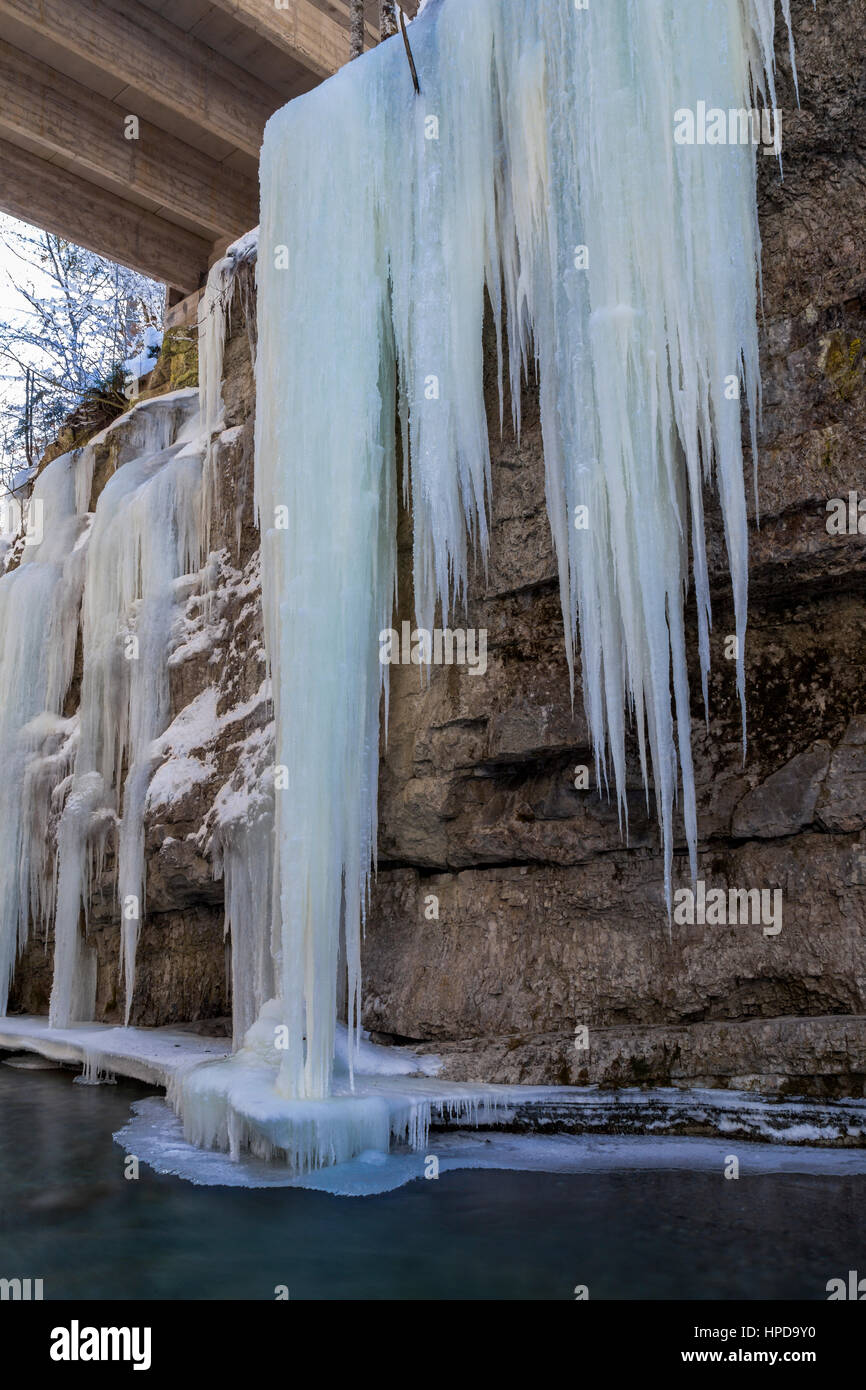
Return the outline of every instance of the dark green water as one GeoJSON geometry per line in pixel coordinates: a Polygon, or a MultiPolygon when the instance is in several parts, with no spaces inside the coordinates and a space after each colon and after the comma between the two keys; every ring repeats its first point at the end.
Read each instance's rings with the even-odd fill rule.
{"type": "Polygon", "coordinates": [[[864,1177],[760,1175],[729,1182],[706,1172],[652,1171],[570,1174],[488,1171],[444,1172],[437,1182],[418,1181],[383,1196],[347,1199],[294,1188],[255,1190],[198,1187],[142,1168],[137,1182],[124,1179],[124,1153],[111,1136],[128,1118],[130,1104],[149,1091],[128,1083],[96,1088],[74,1085],[70,1071],[23,1072],[0,1065],[0,1277],[43,1278],[46,1299],[273,1299],[276,1285],[287,1285],[292,1299],[572,1299],[575,1285],[588,1285],[592,1299],[826,1298],[826,1281],[855,1267],[866,1273],[863,1209],[864,1177]]]}

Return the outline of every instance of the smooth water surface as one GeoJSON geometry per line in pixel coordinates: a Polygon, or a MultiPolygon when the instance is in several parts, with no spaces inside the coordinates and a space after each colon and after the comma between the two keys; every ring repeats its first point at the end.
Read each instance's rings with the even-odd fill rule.
{"type": "MultiPolygon", "coordinates": [[[[866,1266],[862,1175],[749,1173],[750,1144],[720,1139],[717,1171],[627,1169],[570,1173],[485,1170],[444,1171],[436,1181],[417,1180],[379,1196],[346,1198],[297,1188],[253,1189],[197,1186],[141,1166],[137,1181],[124,1178],[125,1154],[111,1137],[128,1119],[131,1104],[152,1092],[131,1083],[94,1087],[74,1084],[71,1070],[21,1072],[0,1064],[0,1277],[42,1278],[47,1299],[274,1299],[276,1286],[287,1285],[291,1299],[573,1299],[575,1285],[587,1285],[592,1299],[826,1298],[826,1280],[866,1266]],[[724,1180],[725,1154],[740,1155],[740,1180],[724,1180]]],[[[678,1145],[706,1145],[717,1141],[677,1140],[678,1145]]],[[[670,1140],[639,1140],[645,1148],[670,1140]]]]}

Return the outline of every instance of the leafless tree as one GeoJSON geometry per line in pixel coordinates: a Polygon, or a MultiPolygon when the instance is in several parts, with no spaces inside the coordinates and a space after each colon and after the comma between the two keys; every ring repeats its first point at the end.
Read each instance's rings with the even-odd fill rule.
{"type": "Polygon", "coordinates": [[[105,383],[123,377],[122,363],[142,350],[143,341],[161,322],[165,289],[133,271],[117,265],[58,237],[3,217],[0,221],[0,261],[6,280],[0,302],[0,481],[8,485],[9,476],[36,463],[64,420],[84,399],[97,398],[105,383]]]}

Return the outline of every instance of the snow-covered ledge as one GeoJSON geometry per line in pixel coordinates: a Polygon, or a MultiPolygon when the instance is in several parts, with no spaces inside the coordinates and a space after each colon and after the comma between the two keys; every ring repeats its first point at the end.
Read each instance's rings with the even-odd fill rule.
{"type": "Polygon", "coordinates": [[[230,1053],[230,1042],[168,1027],[148,1029],[93,1023],[76,1024],[66,1028],[51,1028],[46,1017],[22,1016],[0,1018],[0,1049],[31,1051],[53,1061],[95,1067],[102,1073],[110,1073],[165,1088],[182,1068],[192,1064],[225,1058],[230,1053]]]}
{"type": "MultiPolygon", "coordinates": [[[[406,1048],[379,1048],[362,1041],[363,1089],[375,1092],[384,1103],[415,1101],[428,1110],[432,1128],[454,1128],[466,1123],[467,1107],[473,1109],[473,1127],[550,1134],[699,1135],[792,1145],[866,1150],[866,1100],[815,1101],[802,1098],[771,1099],[743,1091],[668,1087],[638,1088],[560,1087],[488,1085],[441,1081],[434,1076],[431,1058],[418,1059],[406,1048]],[[406,1069],[412,1061],[422,1061],[427,1075],[414,1074],[406,1069]]],[[[82,1065],[93,1080],[106,1075],[122,1076],[168,1090],[181,1074],[203,1062],[220,1062],[230,1055],[229,1041],[170,1027],[147,1029],[84,1022],[64,1029],[50,1028],[45,1017],[17,1016],[0,1018],[0,1050],[29,1051],[56,1062],[82,1065]]]]}

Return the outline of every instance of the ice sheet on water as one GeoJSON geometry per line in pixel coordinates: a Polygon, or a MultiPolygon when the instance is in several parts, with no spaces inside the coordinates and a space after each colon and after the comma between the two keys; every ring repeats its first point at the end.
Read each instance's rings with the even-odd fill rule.
{"type": "MultiPolygon", "coordinates": [[[[117,1143],[157,1172],[171,1174],[196,1185],[243,1187],[300,1187],[341,1196],[371,1196],[391,1191],[413,1181],[423,1181],[429,1155],[437,1157],[440,1175],[463,1169],[506,1170],[586,1174],[607,1171],[631,1172],[669,1170],[721,1172],[731,1144],[720,1139],[666,1136],[614,1135],[515,1135],[500,1133],[458,1132],[430,1135],[425,1152],[378,1154],[372,1164],[364,1153],[342,1165],[294,1176],[276,1165],[248,1157],[234,1163],[225,1153],[203,1151],[185,1140],[181,1122],[164,1101],[156,1097],[135,1103],[131,1120],[114,1136],[117,1143]]],[[[749,1143],[742,1148],[744,1180],[755,1174],[791,1173],[825,1175],[866,1175],[866,1151],[845,1149],[809,1149],[780,1144],[749,1143]]]]}

